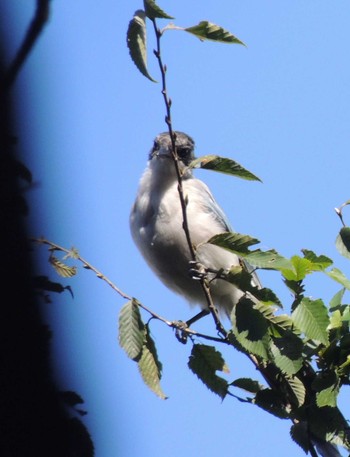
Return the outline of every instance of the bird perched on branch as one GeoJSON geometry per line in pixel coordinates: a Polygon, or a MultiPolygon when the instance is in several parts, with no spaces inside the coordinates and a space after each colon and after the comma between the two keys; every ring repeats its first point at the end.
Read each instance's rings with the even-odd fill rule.
{"type": "MultiPolygon", "coordinates": [[[[196,260],[202,271],[206,271],[212,299],[220,314],[230,315],[232,308],[244,293],[234,285],[215,276],[214,272],[245,264],[238,256],[220,247],[206,243],[211,237],[220,233],[231,231],[230,224],[205,183],[193,176],[192,169],[187,167],[194,158],[194,140],[186,134],[178,131],[174,135],[175,139],[174,146],[169,133],[161,133],[155,138],[146,169],[141,178],[136,199],[131,212],[130,223],[132,236],[138,248],[150,267],[167,287],[186,298],[190,304],[199,304],[202,309],[207,309],[208,304],[201,284],[190,275],[190,262],[196,260]],[[186,209],[189,238],[195,250],[195,260],[192,256],[184,229],[183,206],[180,201],[178,172],[181,177],[184,201],[186,209]],[[174,155],[178,164],[178,171],[175,165],[174,155]]],[[[257,275],[252,273],[252,286],[261,287],[257,275]]]]}

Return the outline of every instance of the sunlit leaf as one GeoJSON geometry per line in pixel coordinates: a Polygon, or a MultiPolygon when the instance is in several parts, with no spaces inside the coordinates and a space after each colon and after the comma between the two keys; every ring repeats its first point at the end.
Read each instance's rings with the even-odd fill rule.
{"type": "Polygon", "coordinates": [[[245,46],[244,43],[228,31],[221,27],[215,24],[211,23],[207,21],[201,21],[198,25],[187,28],[184,30],[196,36],[202,40],[210,40],[219,42],[236,44],[240,44],[245,46]]]}
{"type": "Polygon", "coordinates": [[[308,298],[303,298],[300,303],[293,312],[292,317],[297,327],[305,334],[307,338],[316,340],[325,345],[328,345],[328,333],[327,328],[329,324],[329,319],[327,309],[322,300],[312,300],[308,298]]]}
{"type": "Polygon", "coordinates": [[[175,18],[171,16],[166,13],[156,4],[154,0],[144,0],[144,6],[145,12],[147,17],[151,19],[158,18],[170,19],[174,19],[175,18]]]}
{"type": "Polygon", "coordinates": [[[328,276],[345,287],[346,289],[350,290],[350,280],[337,268],[333,268],[331,271],[327,272],[325,272],[327,275],[328,276]]]}
{"type": "Polygon", "coordinates": [[[217,351],[214,347],[201,344],[195,344],[192,349],[191,355],[189,359],[188,365],[191,370],[207,387],[210,390],[218,395],[222,398],[226,396],[228,389],[228,383],[224,378],[220,377],[216,374],[216,371],[228,372],[228,368],[220,352],[217,351]]]}
{"type": "Polygon", "coordinates": [[[328,267],[334,263],[331,259],[324,255],[317,256],[313,251],[305,249],[302,249],[305,258],[311,262],[310,268],[314,271],[322,271],[326,269],[328,267]]]}
{"type": "Polygon", "coordinates": [[[273,338],[273,341],[270,346],[273,357],[274,362],[279,369],[284,373],[291,375],[295,374],[299,371],[302,366],[303,362],[302,355],[303,344],[301,340],[295,335],[291,332],[285,332],[285,336],[278,338],[273,338]]]}
{"type": "Polygon", "coordinates": [[[306,390],[304,385],[302,381],[296,376],[287,376],[286,379],[292,392],[293,393],[298,407],[302,406],[304,404],[306,395],[306,390]]]}
{"type": "Polygon", "coordinates": [[[49,258],[49,260],[50,264],[54,267],[55,271],[61,276],[67,278],[71,277],[75,275],[78,269],[74,266],[69,266],[65,264],[51,254],[49,258]]]}
{"type": "Polygon", "coordinates": [[[190,163],[189,168],[198,168],[207,169],[231,175],[244,179],[248,180],[257,181],[261,181],[259,178],[236,162],[230,159],[221,157],[216,155],[207,155],[196,159],[190,163]]]}
{"type": "Polygon", "coordinates": [[[302,258],[298,256],[294,256],[291,258],[292,268],[290,269],[283,269],[281,270],[284,277],[289,281],[295,281],[295,282],[303,280],[306,276],[308,274],[312,271],[311,265],[312,265],[311,261],[306,258],[302,258]]]}
{"type": "Polygon", "coordinates": [[[150,75],[148,71],[147,64],[147,45],[146,18],[144,10],[137,10],[134,15],[133,19],[129,23],[127,34],[127,45],[129,49],[130,55],[132,59],[136,66],[143,75],[152,81],[156,82],[150,75]]]}
{"type": "Polygon", "coordinates": [[[329,306],[331,311],[340,307],[341,306],[343,297],[346,289],[344,288],[343,288],[335,294],[330,301],[330,302],[329,306]]]}
{"type": "Polygon", "coordinates": [[[245,256],[245,259],[253,266],[263,269],[272,269],[276,270],[289,269],[293,267],[290,260],[284,257],[279,254],[274,250],[270,250],[266,251],[257,250],[252,252],[245,256]]]}
{"type": "Polygon", "coordinates": [[[162,399],[166,399],[167,397],[164,393],[160,385],[161,373],[162,369],[162,365],[159,361],[155,345],[153,340],[151,337],[148,326],[146,324],[144,332],[144,339],[143,343],[141,356],[138,362],[139,370],[144,381],[147,386],[158,396],[162,399]]]}
{"type": "Polygon", "coordinates": [[[139,308],[137,300],[133,299],[125,304],[121,309],[119,315],[119,344],[125,351],[130,359],[136,360],[140,357],[144,340],[145,327],[141,319],[139,308]]]}
{"type": "Polygon", "coordinates": [[[336,239],[336,247],[339,253],[345,257],[350,259],[350,227],[343,227],[340,231],[336,239]]]}
{"type": "Polygon", "coordinates": [[[339,393],[339,380],[337,374],[333,371],[324,374],[324,373],[319,374],[315,379],[312,384],[312,389],[317,392],[316,395],[316,402],[318,407],[322,407],[326,406],[335,407],[337,406],[337,397],[339,393]]]}

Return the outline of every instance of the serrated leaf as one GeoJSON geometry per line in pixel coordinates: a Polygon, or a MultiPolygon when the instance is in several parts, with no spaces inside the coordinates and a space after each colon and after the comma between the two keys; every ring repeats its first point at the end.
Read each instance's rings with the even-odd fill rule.
{"type": "Polygon", "coordinates": [[[305,453],[308,453],[310,445],[310,441],[309,434],[307,428],[307,424],[304,422],[300,422],[295,424],[291,427],[290,432],[291,437],[296,444],[297,444],[303,449],[305,453]]]}
{"type": "Polygon", "coordinates": [[[192,349],[191,355],[188,362],[188,365],[192,372],[206,385],[208,389],[220,396],[222,399],[226,396],[228,389],[228,382],[224,379],[216,374],[216,371],[228,372],[228,368],[220,352],[217,351],[214,347],[201,344],[195,344],[192,349]]]}
{"type": "Polygon", "coordinates": [[[249,171],[244,168],[239,164],[231,159],[225,158],[215,155],[207,155],[196,159],[190,163],[189,168],[199,168],[211,170],[238,177],[244,179],[254,181],[261,181],[259,178],[249,171]]]}
{"type": "Polygon", "coordinates": [[[308,339],[312,339],[318,341],[324,345],[328,345],[328,333],[327,328],[329,324],[329,319],[326,307],[321,299],[313,300],[304,297],[292,314],[292,318],[296,325],[305,335],[308,339]]]}
{"type": "Polygon", "coordinates": [[[287,376],[286,379],[292,392],[293,393],[298,407],[302,406],[304,404],[306,396],[306,391],[305,387],[303,383],[298,377],[294,376],[287,376]]]}
{"type": "Polygon", "coordinates": [[[49,258],[49,260],[50,264],[54,267],[55,271],[61,276],[67,278],[71,277],[75,275],[78,269],[74,266],[69,266],[65,264],[51,254],[49,258]]]}
{"type": "Polygon", "coordinates": [[[336,239],[336,247],[339,253],[345,257],[350,259],[350,227],[343,227],[340,231],[336,239]]]}
{"type": "Polygon", "coordinates": [[[136,360],[140,357],[144,341],[145,326],[141,319],[141,317],[137,300],[132,299],[125,304],[121,309],[119,315],[119,344],[126,352],[129,358],[136,360]]]}
{"type": "Polygon", "coordinates": [[[240,254],[246,254],[250,252],[248,248],[253,245],[258,244],[260,241],[247,235],[245,235],[233,232],[225,232],[214,236],[207,241],[208,243],[216,245],[233,252],[240,254]]]}
{"type": "Polygon", "coordinates": [[[350,280],[337,268],[333,268],[331,271],[327,272],[325,272],[327,275],[328,276],[345,287],[346,289],[350,290],[350,280]]]}
{"type": "Polygon", "coordinates": [[[268,334],[269,323],[262,313],[258,310],[254,308],[253,302],[247,298],[242,297],[232,311],[231,315],[232,327],[232,332],[240,345],[248,352],[259,356],[266,360],[268,359],[268,349],[270,341],[270,338],[268,334]]]}
{"type": "Polygon", "coordinates": [[[145,16],[145,12],[142,10],[137,10],[134,14],[133,19],[129,23],[127,34],[127,44],[129,51],[131,57],[136,66],[142,74],[153,82],[156,82],[150,75],[148,71],[147,64],[147,37],[145,16]]]}
{"type": "Polygon", "coordinates": [[[334,263],[331,259],[324,255],[317,256],[313,251],[305,249],[302,249],[302,253],[303,253],[305,258],[311,262],[311,269],[314,271],[323,271],[331,265],[334,263]]]}
{"type": "Polygon", "coordinates": [[[146,324],[144,332],[144,339],[143,343],[141,356],[138,362],[139,370],[144,381],[147,386],[158,396],[162,399],[166,399],[167,397],[164,393],[160,385],[161,373],[162,369],[162,365],[159,361],[155,345],[153,340],[151,337],[148,326],[146,324]]]}
{"type": "Polygon", "coordinates": [[[270,389],[265,389],[258,391],[253,402],[266,411],[280,418],[288,418],[289,415],[284,404],[284,396],[278,392],[270,389]]]}
{"type": "Polygon", "coordinates": [[[297,373],[301,368],[303,363],[302,354],[303,344],[301,340],[295,335],[291,332],[285,332],[285,335],[279,338],[273,338],[270,347],[274,362],[279,369],[284,373],[289,375],[293,375],[297,373]]]}
{"type": "Polygon", "coordinates": [[[263,387],[258,381],[253,380],[249,378],[238,378],[231,383],[231,385],[239,388],[251,393],[256,393],[264,388],[263,387]]]}
{"type": "Polygon", "coordinates": [[[173,19],[175,18],[171,16],[166,13],[156,4],[154,0],[144,0],[144,7],[146,15],[149,19],[161,18],[168,19],[173,19]]]}
{"type": "Polygon", "coordinates": [[[319,408],[327,406],[332,407],[337,407],[337,397],[339,393],[339,381],[338,377],[336,373],[332,371],[333,372],[319,374],[315,379],[312,384],[312,389],[317,392],[316,395],[316,403],[319,408]]]}
{"type": "Polygon", "coordinates": [[[198,25],[186,28],[185,31],[190,33],[196,36],[202,40],[209,40],[226,43],[246,45],[244,43],[228,31],[221,27],[215,24],[211,23],[207,21],[201,21],[198,25]]]}

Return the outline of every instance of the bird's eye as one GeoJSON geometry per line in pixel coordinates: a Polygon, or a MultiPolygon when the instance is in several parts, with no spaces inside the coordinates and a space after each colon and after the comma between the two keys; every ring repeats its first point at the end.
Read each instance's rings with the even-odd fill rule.
{"type": "Polygon", "coordinates": [[[189,164],[191,160],[191,156],[192,152],[191,148],[183,147],[181,148],[177,148],[177,153],[179,158],[187,165],[189,164]]]}

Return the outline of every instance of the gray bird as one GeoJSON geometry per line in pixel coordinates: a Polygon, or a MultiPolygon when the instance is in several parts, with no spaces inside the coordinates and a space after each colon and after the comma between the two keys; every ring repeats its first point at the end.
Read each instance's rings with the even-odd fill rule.
{"type": "MultiPolygon", "coordinates": [[[[132,236],[138,248],[150,267],[167,287],[186,298],[190,304],[199,304],[202,309],[207,309],[207,302],[201,285],[189,274],[191,257],[183,226],[183,214],[178,191],[178,180],[172,154],[172,145],[169,133],[162,133],[155,138],[153,147],[150,152],[148,164],[141,178],[136,199],[131,211],[130,222],[132,236]]],[[[225,215],[205,183],[193,176],[192,170],[187,167],[194,158],[194,140],[186,134],[176,131],[176,148],[178,156],[184,194],[187,204],[186,208],[190,235],[192,242],[196,248],[196,259],[201,266],[210,271],[217,271],[242,264],[238,256],[220,247],[205,243],[213,236],[223,232],[232,231],[225,215]]],[[[215,273],[208,273],[212,299],[220,314],[230,315],[232,308],[244,293],[232,284],[222,279],[215,279],[215,273]]],[[[258,276],[253,272],[252,285],[260,287],[258,276]]]]}

